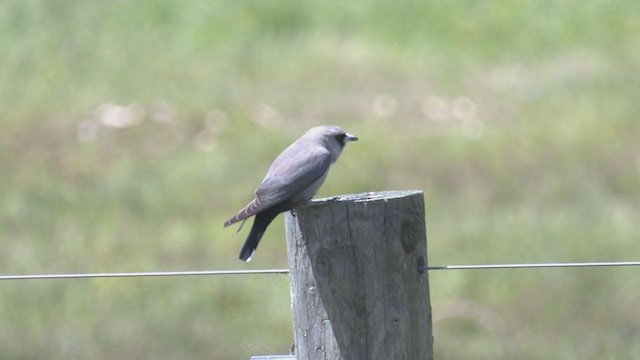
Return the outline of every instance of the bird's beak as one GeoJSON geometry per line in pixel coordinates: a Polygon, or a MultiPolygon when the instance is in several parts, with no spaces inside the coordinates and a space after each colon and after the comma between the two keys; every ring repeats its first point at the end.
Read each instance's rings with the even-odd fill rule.
{"type": "Polygon", "coordinates": [[[350,134],[347,133],[345,134],[344,143],[353,141],[357,141],[360,139],[357,136],[350,134]]]}

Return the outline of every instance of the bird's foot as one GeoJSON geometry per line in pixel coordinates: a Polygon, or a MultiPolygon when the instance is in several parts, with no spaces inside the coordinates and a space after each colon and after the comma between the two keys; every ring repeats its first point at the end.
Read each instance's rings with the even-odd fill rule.
{"type": "Polygon", "coordinates": [[[297,217],[297,215],[295,209],[291,209],[290,212],[290,213],[293,217],[297,217]]]}
{"type": "Polygon", "coordinates": [[[335,196],[331,198],[330,197],[329,202],[334,203],[339,201],[340,199],[340,197],[339,196],[335,196]]]}

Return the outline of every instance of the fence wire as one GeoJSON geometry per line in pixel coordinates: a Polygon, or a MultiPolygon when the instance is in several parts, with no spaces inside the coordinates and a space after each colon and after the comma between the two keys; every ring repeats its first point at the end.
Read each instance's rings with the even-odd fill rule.
{"type": "Polygon", "coordinates": [[[80,279],[103,278],[122,278],[145,277],[166,277],[189,276],[207,276],[230,275],[274,274],[289,274],[289,269],[265,269],[261,270],[215,270],[193,271],[168,271],[146,272],[128,272],[106,273],[85,273],[63,274],[45,274],[23,275],[0,275],[0,280],[37,280],[60,279],[80,279]]]}
{"type": "MultiPolygon", "coordinates": [[[[0,281],[5,280],[40,280],[63,279],[84,279],[107,278],[162,277],[195,276],[211,276],[244,275],[285,274],[289,273],[289,269],[258,269],[254,270],[215,270],[193,271],[168,271],[144,272],[90,273],[54,274],[14,275],[0,275],[0,281]]],[[[627,261],[625,262],[585,262],[563,263],[528,263],[496,264],[462,265],[441,265],[422,267],[417,267],[417,271],[466,270],[514,269],[564,268],[593,267],[629,267],[640,266],[640,261],[627,261]]]]}

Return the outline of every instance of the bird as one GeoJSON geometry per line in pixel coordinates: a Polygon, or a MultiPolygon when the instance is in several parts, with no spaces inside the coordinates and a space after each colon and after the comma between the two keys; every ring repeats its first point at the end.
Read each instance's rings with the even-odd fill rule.
{"type": "Polygon", "coordinates": [[[225,228],[240,221],[245,221],[250,217],[255,215],[252,227],[239,255],[239,259],[247,262],[251,260],[266,229],[278,214],[291,210],[306,203],[314,196],[325,180],[331,166],[338,158],[346,143],[359,140],[357,136],[346,133],[340,126],[330,125],[322,125],[311,128],[279,154],[273,162],[263,180],[255,192],[255,197],[234,216],[227,220],[224,224],[225,228]]]}

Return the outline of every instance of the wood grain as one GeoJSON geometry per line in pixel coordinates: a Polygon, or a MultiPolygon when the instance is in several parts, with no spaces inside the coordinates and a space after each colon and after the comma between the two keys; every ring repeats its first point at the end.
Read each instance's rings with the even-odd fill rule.
{"type": "Polygon", "coordinates": [[[297,359],[343,359],[347,360],[374,359],[432,359],[432,338],[428,272],[418,272],[418,264],[427,265],[427,244],[423,194],[419,191],[394,191],[351,195],[338,198],[316,200],[295,210],[295,216],[287,213],[286,221],[296,353],[297,359]]]}

